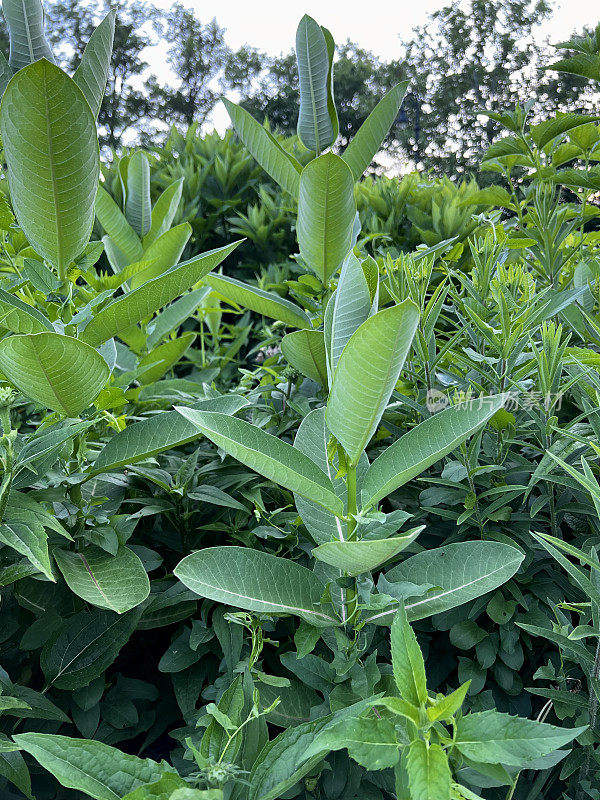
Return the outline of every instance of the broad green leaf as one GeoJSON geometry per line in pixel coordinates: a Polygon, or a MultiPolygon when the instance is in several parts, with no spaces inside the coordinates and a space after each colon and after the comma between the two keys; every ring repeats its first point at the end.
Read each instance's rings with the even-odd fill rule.
{"type": "MultiPolygon", "coordinates": [[[[437,614],[482,596],[506,582],[515,574],[524,558],[524,554],[510,545],[493,541],[474,541],[453,544],[420,553],[409,558],[390,570],[385,577],[387,583],[404,582],[432,587],[423,597],[405,600],[405,606],[408,620],[413,621],[437,614]]],[[[394,609],[388,609],[368,616],[366,621],[389,625],[394,609]]]]}
{"type": "MultiPolygon", "coordinates": [[[[177,789],[190,787],[179,775],[169,772],[164,774],[158,781],[141,786],[124,796],[122,800],[169,800],[177,789]]],[[[222,800],[218,797],[217,800],[222,800]]]]}
{"type": "Polygon", "coordinates": [[[97,118],[105,92],[111,60],[115,27],[116,10],[111,9],[92,34],[85,48],[79,65],[73,75],[73,79],[81,89],[91,108],[93,115],[97,118]]]}
{"type": "Polygon", "coordinates": [[[142,258],[143,248],[139,238],[112,197],[103,187],[99,185],[95,203],[95,213],[102,227],[116,247],[126,258],[128,263],[138,261],[142,258]]]}
{"type": "Polygon", "coordinates": [[[251,285],[223,275],[211,274],[205,278],[205,283],[227,300],[273,319],[279,320],[292,327],[303,328],[310,326],[310,320],[304,311],[297,305],[280,297],[275,292],[268,292],[251,285]]]}
{"type": "Polygon", "coordinates": [[[176,410],[197,427],[208,438],[239,461],[260,474],[294,492],[315,502],[337,515],[343,515],[343,503],[335,493],[331,480],[310,458],[293,446],[249,423],[223,414],[177,407],[176,410]]]}
{"type": "Polygon", "coordinates": [[[140,238],[144,236],[149,232],[151,224],[150,172],[149,163],[144,151],[137,150],[129,159],[127,166],[127,183],[126,192],[125,215],[129,223],[140,238]]]}
{"type": "Polygon", "coordinates": [[[165,232],[150,245],[144,252],[142,262],[145,266],[134,274],[129,282],[132,289],[136,288],[146,281],[159,276],[177,264],[190,237],[192,230],[188,223],[183,223],[165,232]]]}
{"type": "Polygon", "coordinates": [[[491,710],[459,717],[456,722],[454,746],[465,756],[475,761],[486,763],[501,763],[508,766],[525,767],[527,763],[543,756],[569,743],[576,737],[587,730],[587,726],[568,729],[559,728],[552,725],[491,710]]]}
{"type": "Polygon", "coordinates": [[[343,153],[342,157],[349,166],[355,179],[358,180],[369,166],[379,151],[384,140],[397,117],[410,81],[403,81],[395,86],[382,98],[369,115],[343,153]]]}
{"type": "Polygon", "coordinates": [[[77,552],[54,550],[53,556],[69,588],[76,594],[94,606],[107,609],[121,614],[137,606],[148,597],[150,590],[148,577],[141,561],[137,555],[127,547],[120,546],[115,556],[95,546],[91,545],[77,552]]]}
{"type": "Polygon", "coordinates": [[[299,24],[296,35],[296,53],[298,68],[300,91],[300,106],[297,130],[302,143],[309,149],[319,154],[334,142],[335,134],[328,107],[329,83],[329,58],[327,44],[324,33],[315,20],[308,15],[304,15],[299,24]]]}
{"type": "Polygon", "coordinates": [[[406,300],[401,304],[385,309],[366,320],[351,337],[343,351],[334,374],[326,412],[327,427],[344,448],[351,463],[355,464],[376,430],[399,376],[406,357],[409,352],[419,319],[419,308],[410,300],[406,300]]]}
{"type": "Polygon", "coordinates": [[[392,663],[394,678],[401,698],[418,708],[426,704],[428,699],[424,659],[415,635],[408,621],[404,607],[401,605],[394,618],[391,629],[391,647],[392,663]]]}
{"type": "Polygon", "coordinates": [[[343,350],[354,333],[369,317],[371,309],[371,296],[365,275],[360,263],[352,251],[346,258],[343,263],[337,288],[331,300],[333,304],[331,322],[329,347],[330,351],[330,368],[333,375],[343,350]]]}
{"type": "Polygon", "coordinates": [[[0,368],[7,378],[12,383],[25,395],[55,411],[68,417],[76,417],[91,404],[105,384],[109,376],[109,368],[102,356],[92,347],[82,341],[56,333],[45,332],[31,335],[18,335],[7,337],[0,342],[0,368]]]}
{"type": "Polygon", "coordinates": [[[4,523],[0,524],[0,541],[26,557],[32,565],[49,579],[54,582],[48,550],[47,535],[42,524],[34,517],[23,520],[13,520],[9,517],[4,523]]]}
{"type": "MultiPolygon", "coordinates": [[[[111,437],[99,454],[92,466],[89,477],[105,472],[116,470],[169,449],[185,444],[198,438],[202,435],[198,427],[176,411],[161,413],[128,426],[122,431],[111,437]]],[[[238,395],[226,395],[198,403],[198,406],[210,410],[218,410],[225,414],[232,414],[249,404],[247,400],[238,395]]]]}
{"type": "Polygon", "coordinates": [[[297,235],[301,257],[325,284],[339,267],[351,248],[356,208],[354,197],[354,179],[347,164],[338,156],[331,152],[312,160],[304,169],[300,178],[297,225],[297,235]]]}
{"type": "Polygon", "coordinates": [[[265,171],[269,175],[285,190],[295,198],[298,196],[301,165],[292,155],[287,153],[267,129],[259,123],[244,109],[223,97],[223,101],[236,132],[248,150],[265,171]]]}
{"type": "Polygon", "coordinates": [[[39,333],[45,331],[54,331],[52,324],[39,310],[0,288],[0,328],[4,328],[18,334],[24,334],[39,333]]]}
{"type": "Polygon", "coordinates": [[[50,63],[54,61],[51,48],[45,36],[44,25],[44,10],[41,0],[3,0],[2,5],[3,14],[8,28],[10,43],[10,51],[9,62],[10,66],[15,72],[40,59],[47,59],[50,63]]]}
{"type": "Polygon", "coordinates": [[[139,377],[139,381],[141,385],[146,385],[154,382],[158,380],[172,367],[177,364],[195,340],[196,334],[192,332],[187,332],[175,339],[169,340],[159,345],[152,350],[139,361],[138,370],[149,366],[139,377]]]}
{"type": "Polygon", "coordinates": [[[439,744],[431,744],[421,739],[415,739],[410,744],[405,762],[409,779],[411,800],[450,800],[451,774],[446,753],[439,744]]]}
{"type": "Polygon", "coordinates": [[[143,246],[146,248],[150,246],[154,240],[170,229],[178,209],[182,194],[183,186],[183,178],[175,181],[166,188],[157,199],[152,210],[152,219],[150,229],[143,239],[143,246]]]}
{"type": "MultiPolygon", "coordinates": [[[[299,427],[294,442],[294,447],[306,455],[330,478],[336,494],[345,507],[347,493],[344,477],[336,477],[337,467],[328,462],[328,446],[330,435],[325,424],[325,409],[321,407],[312,411],[304,418],[299,427]]],[[[317,544],[344,539],[345,524],[333,513],[296,493],[295,499],[298,512],[312,537],[317,544]]],[[[357,480],[359,484],[368,466],[366,455],[362,456],[357,469],[357,480]]]]}
{"type": "Polygon", "coordinates": [[[183,559],[174,570],[174,574],[189,588],[199,595],[231,606],[261,613],[294,614],[317,626],[337,625],[337,621],[328,607],[320,605],[325,586],[313,572],[293,561],[248,548],[236,547],[210,547],[192,554],[183,559]]]}
{"type": "Polygon", "coordinates": [[[557,137],[575,128],[597,121],[600,117],[587,114],[564,113],[558,113],[554,119],[549,119],[534,125],[530,126],[529,133],[536,144],[539,148],[543,148],[550,142],[557,137]]]}
{"type": "Polygon", "coordinates": [[[95,347],[134,325],[173,300],[199,282],[209,271],[213,269],[237,247],[240,242],[235,242],[229,245],[198,255],[189,260],[175,266],[160,276],[148,281],[136,289],[112,301],[97,313],[83,331],[82,339],[95,347]]]}
{"type": "Polygon", "coordinates": [[[360,717],[341,720],[336,724],[329,726],[321,733],[317,735],[305,754],[305,758],[311,758],[319,752],[347,749],[349,756],[367,770],[375,771],[393,767],[397,763],[400,753],[394,724],[391,720],[373,717],[360,717]]]}
{"type": "Polygon", "coordinates": [[[31,245],[61,273],[89,242],[94,219],[94,205],[99,179],[99,153],[95,120],[81,89],[69,76],[49,61],[43,59],[21,69],[9,83],[0,106],[0,128],[7,164],[11,200],[18,221],[31,245]]]}
{"type": "Polygon", "coordinates": [[[304,329],[286,334],[281,341],[281,351],[289,364],[307,377],[326,387],[327,378],[326,354],[323,331],[304,329]]]}
{"type": "Polygon", "coordinates": [[[75,739],[60,735],[36,733],[22,733],[13,737],[19,746],[32,756],[64,786],[84,793],[95,800],[118,800],[141,785],[158,781],[169,768],[164,762],[160,764],[149,759],[143,759],[125,753],[102,742],[85,739],[75,739]]]}
{"type": "Polygon", "coordinates": [[[391,537],[387,539],[352,541],[331,541],[320,545],[312,551],[312,555],[317,559],[346,572],[349,576],[357,576],[363,573],[373,571],[404,550],[407,546],[413,542],[425,526],[421,526],[400,536],[391,537]]]}
{"type": "Polygon", "coordinates": [[[467,401],[443,410],[423,421],[395,442],[373,461],[364,479],[361,495],[364,508],[375,504],[419,474],[456,448],[490,419],[502,406],[506,398],[502,394],[491,397],[467,401]]]}
{"type": "Polygon", "coordinates": [[[142,610],[138,607],[126,614],[119,615],[109,611],[95,610],[91,613],[86,611],[80,612],[68,618],[60,629],[52,635],[41,651],[40,665],[48,683],[60,689],[74,690],[86,686],[110,666],[135,629],[142,610]]]}

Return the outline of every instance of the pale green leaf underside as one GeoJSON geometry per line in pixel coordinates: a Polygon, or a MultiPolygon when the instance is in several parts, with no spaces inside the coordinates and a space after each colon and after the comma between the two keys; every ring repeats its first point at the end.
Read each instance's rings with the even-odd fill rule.
{"type": "Polygon", "coordinates": [[[349,166],[355,179],[358,180],[377,154],[392,125],[396,119],[410,81],[404,81],[392,88],[379,102],[367,118],[352,140],[344,151],[342,157],[349,166]]]}
{"type": "Polygon", "coordinates": [[[91,404],[105,384],[109,376],[109,368],[102,356],[92,347],[79,340],[55,333],[46,332],[37,334],[9,336],[0,342],[0,368],[10,382],[28,397],[67,417],[76,417],[91,404]]]}
{"type": "Polygon", "coordinates": [[[297,130],[300,138],[305,147],[318,153],[331,145],[334,139],[334,130],[328,107],[328,91],[329,59],[326,41],[322,29],[312,17],[305,15],[299,23],[296,36],[296,51],[300,90],[300,106],[297,130]]]}
{"type": "Polygon", "coordinates": [[[320,545],[311,552],[314,557],[345,572],[351,576],[356,576],[376,569],[401,552],[415,540],[425,526],[421,526],[403,535],[379,540],[347,541],[340,541],[328,542],[320,545]]]}
{"type": "Polygon", "coordinates": [[[23,334],[38,333],[46,331],[54,331],[52,324],[40,311],[11,294],[0,288],[0,328],[5,328],[15,333],[23,334]]]}
{"type": "Polygon", "coordinates": [[[182,294],[198,282],[211,270],[217,266],[238,246],[239,242],[235,242],[229,245],[198,255],[189,260],[175,266],[161,275],[147,282],[123,296],[111,302],[97,313],[86,327],[82,335],[83,340],[94,346],[101,344],[121,332],[128,329],[182,294]]]}
{"type": "Polygon", "coordinates": [[[149,232],[151,224],[150,172],[148,159],[143,151],[136,151],[129,159],[127,167],[127,185],[125,211],[125,216],[137,235],[141,238],[149,232]]]}
{"type": "Polygon", "coordinates": [[[217,274],[211,274],[205,278],[205,283],[229,301],[273,319],[279,320],[292,327],[303,328],[310,325],[310,320],[302,308],[272,292],[268,292],[233,278],[217,274]]]}
{"type": "Polygon", "coordinates": [[[382,453],[371,465],[364,479],[361,495],[363,507],[371,506],[421,473],[434,463],[452,451],[483,425],[502,407],[505,397],[499,395],[494,397],[475,399],[446,409],[425,420],[405,434],[382,453]]]}
{"type": "Polygon", "coordinates": [[[44,25],[44,12],[41,0],[3,0],[2,5],[3,14],[9,31],[10,46],[9,65],[15,72],[40,59],[44,58],[53,63],[54,60],[50,46],[45,36],[44,25]]]}
{"type": "Polygon", "coordinates": [[[116,10],[112,9],[93,32],[84,50],[81,61],[73,75],[73,79],[81,89],[89,104],[95,119],[98,115],[106,87],[108,76],[112,51],[115,27],[116,10]]]}
{"type": "Polygon", "coordinates": [[[94,206],[99,176],[99,154],[95,120],[85,97],[75,82],[55,65],[44,59],[20,70],[8,84],[0,109],[0,129],[8,167],[8,176],[11,198],[16,217],[27,238],[37,252],[58,269],[64,269],[82,251],[89,240],[94,218],[94,206]]]}
{"type": "Polygon", "coordinates": [[[343,503],[336,495],[332,484],[327,475],[307,456],[291,445],[247,422],[223,414],[178,407],[175,409],[197,427],[208,438],[239,461],[260,474],[294,492],[308,498],[338,515],[343,515],[343,503]]]}
{"type": "MultiPolygon", "coordinates": [[[[202,434],[198,427],[176,411],[164,412],[128,426],[110,439],[100,452],[93,465],[89,477],[120,468],[197,439],[202,434]]],[[[238,395],[226,395],[198,403],[200,407],[232,415],[248,404],[247,400],[238,395]]]]}
{"type": "Polygon", "coordinates": [[[319,383],[323,386],[327,386],[327,376],[326,353],[323,331],[304,329],[284,335],[281,344],[281,351],[289,364],[307,377],[319,383]]]}
{"type": "Polygon", "coordinates": [[[252,117],[246,110],[226,99],[222,99],[236,132],[248,150],[265,171],[284,189],[294,197],[298,197],[300,173],[303,168],[294,157],[287,153],[283,149],[269,132],[252,117]]]}
{"type": "MultiPolygon", "coordinates": [[[[421,619],[447,610],[479,597],[502,585],[516,573],[524,558],[523,553],[507,544],[493,541],[476,541],[452,544],[420,553],[409,558],[390,570],[385,577],[390,583],[403,582],[433,587],[422,597],[406,600],[405,607],[409,621],[421,619]]],[[[394,610],[385,610],[368,616],[368,621],[380,624],[390,624],[394,610]]]]}
{"type": "Polygon", "coordinates": [[[235,547],[212,547],[192,554],[181,561],[173,573],[189,588],[201,596],[229,605],[257,612],[298,615],[315,625],[330,625],[338,623],[319,602],[325,587],[311,571],[292,561],[247,548],[235,547]]]}
{"type": "Polygon", "coordinates": [[[102,227],[112,242],[125,257],[129,263],[141,260],[143,253],[143,248],[139,238],[112,197],[103,187],[99,185],[95,203],[95,213],[102,227]]]}
{"type": "Polygon", "coordinates": [[[406,300],[401,304],[383,310],[366,320],[351,337],[341,355],[334,375],[327,405],[326,420],[329,429],[344,448],[351,462],[355,464],[376,430],[409,351],[419,318],[418,308],[412,301],[406,300]]]}
{"type": "Polygon", "coordinates": [[[297,235],[301,256],[312,271],[325,283],[340,266],[351,247],[353,227],[356,211],[354,196],[354,181],[349,168],[340,157],[331,152],[312,160],[304,169],[301,175],[298,207],[297,228],[297,235]]]}

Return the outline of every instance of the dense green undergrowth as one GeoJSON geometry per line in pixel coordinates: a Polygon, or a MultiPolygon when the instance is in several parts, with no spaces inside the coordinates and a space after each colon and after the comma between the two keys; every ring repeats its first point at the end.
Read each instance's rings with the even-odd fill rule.
{"type": "MultiPolygon", "coordinates": [[[[111,53],[114,12],[96,30],[73,77],[54,65],[38,0],[3,0],[12,43],[8,61],[0,56],[0,125],[6,168],[0,199],[0,404],[2,479],[0,490],[0,790],[3,800],[310,800],[512,800],[600,798],[600,658],[600,487],[600,355],[597,118],[572,113],[530,124],[530,104],[495,117],[507,130],[481,163],[498,178],[490,187],[411,174],[401,178],[363,177],[401,106],[407,86],[400,83],[383,99],[345,150],[338,153],[331,34],[308,16],[300,21],[296,45],[302,97],[297,138],[283,139],[226,100],[234,129],[223,137],[173,131],[164,147],[100,159],[95,125],[111,53]]],[[[557,68],[600,80],[599,42],[574,40],[557,68]]]]}

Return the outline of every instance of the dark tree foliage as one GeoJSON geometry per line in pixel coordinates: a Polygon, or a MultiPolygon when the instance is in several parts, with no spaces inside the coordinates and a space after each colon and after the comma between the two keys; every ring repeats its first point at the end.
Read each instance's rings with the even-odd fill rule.
{"type": "Polygon", "coordinates": [[[215,19],[206,24],[202,23],[191,10],[176,2],[165,14],[156,18],[156,30],[160,38],[169,43],[168,62],[178,82],[176,89],[169,85],[159,85],[155,80],[148,84],[151,99],[161,119],[167,119],[173,123],[188,126],[195,122],[203,123],[219,99],[220,93],[215,87],[214,81],[223,71],[230,52],[224,40],[224,29],[220,27],[215,19]]]}

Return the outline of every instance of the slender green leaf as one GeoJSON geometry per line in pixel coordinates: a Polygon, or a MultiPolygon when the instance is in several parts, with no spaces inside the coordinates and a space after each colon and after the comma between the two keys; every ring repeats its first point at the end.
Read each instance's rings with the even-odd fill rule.
{"type": "MultiPolygon", "coordinates": [[[[100,452],[92,466],[89,477],[105,472],[116,470],[169,449],[182,445],[199,438],[202,434],[198,427],[176,411],[162,413],[128,426],[122,431],[111,438],[100,452]]],[[[196,406],[210,410],[218,410],[226,414],[232,414],[249,404],[248,400],[238,395],[226,395],[201,402],[196,406]]]]}
{"type": "Polygon", "coordinates": [[[464,402],[446,409],[426,419],[387,448],[371,465],[363,482],[361,495],[363,507],[374,505],[456,448],[490,419],[502,406],[506,396],[499,395],[464,402]]]}
{"type": "Polygon", "coordinates": [[[161,275],[148,281],[136,289],[112,301],[97,313],[83,331],[82,339],[93,346],[97,346],[131,327],[176,298],[200,281],[209,271],[213,269],[237,247],[240,242],[235,242],[229,245],[198,255],[189,260],[175,266],[161,275]]]}
{"type": "Polygon", "coordinates": [[[181,200],[184,180],[180,178],[168,186],[160,195],[156,201],[152,209],[152,217],[151,226],[143,241],[143,245],[146,249],[155,240],[170,228],[173,222],[181,200]]]}
{"type": "Polygon", "coordinates": [[[418,708],[425,705],[428,699],[424,659],[415,635],[408,621],[404,607],[401,605],[394,618],[391,629],[391,649],[394,678],[401,698],[418,708]]]}
{"type": "MultiPolygon", "coordinates": [[[[188,223],[183,223],[168,230],[155,240],[144,252],[141,264],[145,265],[142,269],[136,270],[129,281],[131,289],[135,289],[146,281],[159,276],[177,264],[190,237],[192,230],[188,223]]],[[[124,272],[131,268],[131,264],[124,272]]]]}
{"type": "Polygon", "coordinates": [[[78,84],[89,104],[95,118],[97,118],[105,92],[110,66],[115,28],[116,10],[112,8],[92,34],[84,50],[81,61],[73,75],[73,80],[78,84]]]}
{"type": "Polygon", "coordinates": [[[138,261],[142,258],[143,248],[139,238],[116,203],[110,195],[103,187],[99,185],[95,203],[95,213],[102,227],[114,244],[127,260],[127,263],[138,261]]]}
{"type": "Polygon", "coordinates": [[[95,120],[85,97],[75,82],[53,63],[43,59],[21,69],[9,83],[0,106],[0,128],[8,169],[8,177],[12,204],[19,224],[35,250],[60,271],[66,269],[71,261],[83,250],[89,240],[94,219],[94,205],[99,179],[99,153],[95,120]]]}
{"type": "Polygon", "coordinates": [[[187,332],[175,339],[169,340],[157,346],[142,358],[139,360],[138,369],[145,370],[140,373],[139,380],[141,385],[148,385],[158,380],[172,367],[177,364],[195,340],[196,334],[192,332],[187,332]]]}
{"type": "Polygon", "coordinates": [[[150,167],[146,154],[138,149],[129,159],[127,166],[127,183],[126,192],[125,215],[129,223],[140,238],[144,236],[149,232],[151,224],[150,172],[150,167]]]}
{"type": "Polygon", "coordinates": [[[0,288],[0,328],[4,328],[18,334],[25,334],[40,333],[44,331],[54,331],[52,324],[39,310],[0,288]]]}
{"type": "Polygon", "coordinates": [[[204,549],[184,558],[173,572],[184,584],[198,595],[232,606],[261,613],[294,614],[317,626],[337,625],[337,621],[329,607],[320,605],[325,586],[313,572],[291,560],[273,556],[263,552],[241,547],[213,547],[204,549]]]}
{"type": "Polygon", "coordinates": [[[91,404],[105,384],[109,376],[109,368],[102,356],[92,347],[82,341],[56,333],[45,332],[36,334],[10,336],[0,341],[0,368],[10,382],[28,397],[67,417],[76,417],[91,404]]]}
{"type": "Polygon", "coordinates": [[[248,150],[265,171],[285,190],[297,199],[299,188],[299,181],[302,168],[300,164],[292,155],[287,153],[265,127],[261,125],[244,109],[223,97],[223,101],[236,132],[248,150]]]}
{"type": "Polygon", "coordinates": [[[45,36],[44,25],[44,10],[41,0],[3,0],[2,9],[9,33],[10,47],[9,65],[15,72],[40,59],[47,59],[50,63],[54,61],[51,48],[45,36]]]}
{"type": "Polygon", "coordinates": [[[410,81],[403,81],[395,86],[382,98],[369,115],[343,153],[342,157],[349,166],[355,179],[359,179],[377,154],[390,129],[397,117],[410,81]]]}
{"type": "Polygon", "coordinates": [[[300,89],[300,106],[297,131],[302,143],[310,150],[316,151],[317,155],[332,144],[335,138],[334,129],[328,106],[329,90],[329,58],[326,38],[321,28],[314,19],[305,14],[299,24],[296,35],[296,52],[300,89]]]}
{"type": "Polygon", "coordinates": [[[309,457],[293,446],[249,423],[223,414],[177,407],[176,410],[197,427],[208,438],[236,459],[260,474],[292,491],[317,503],[335,514],[343,515],[343,503],[336,495],[330,479],[309,457]]]}
{"type": "Polygon", "coordinates": [[[360,263],[352,251],[346,258],[343,263],[337,288],[332,298],[333,305],[331,321],[330,338],[330,371],[334,373],[344,348],[354,333],[370,316],[372,302],[368,284],[360,263]]]}
{"type": "Polygon", "coordinates": [[[346,451],[351,463],[355,464],[376,430],[409,351],[419,320],[418,307],[409,299],[400,304],[383,310],[366,320],[351,337],[343,351],[335,371],[326,411],[327,426],[346,451]]]}
{"type": "Polygon", "coordinates": [[[292,327],[303,328],[310,326],[310,321],[307,315],[299,306],[279,296],[273,292],[268,292],[251,285],[227,276],[213,273],[205,278],[205,283],[227,300],[241,306],[273,319],[279,320],[292,327]]]}
{"type": "Polygon", "coordinates": [[[8,520],[0,525],[0,541],[26,557],[30,563],[50,580],[54,582],[48,550],[47,535],[43,526],[34,516],[23,520],[8,520]]]}

